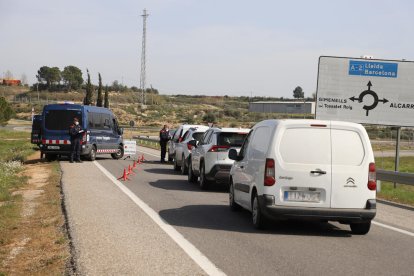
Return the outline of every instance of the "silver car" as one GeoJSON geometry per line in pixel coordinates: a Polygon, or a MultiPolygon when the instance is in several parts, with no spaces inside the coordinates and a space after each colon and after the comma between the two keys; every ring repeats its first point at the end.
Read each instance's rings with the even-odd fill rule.
{"type": "Polygon", "coordinates": [[[173,138],[169,141],[167,150],[168,152],[168,161],[173,161],[175,154],[175,149],[176,145],[182,141],[183,137],[187,130],[193,127],[200,127],[203,125],[195,125],[183,124],[179,126],[172,137],[173,138]]]}
{"type": "Polygon", "coordinates": [[[193,146],[188,143],[193,140],[200,141],[203,135],[209,128],[206,126],[198,126],[196,127],[192,127],[186,131],[182,138],[181,142],[176,144],[175,148],[174,163],[174,170],[179,171],[181,168],[181,172],[184,176],[188,171],[188,161],[191,157],[191,151],[193,146]]]}

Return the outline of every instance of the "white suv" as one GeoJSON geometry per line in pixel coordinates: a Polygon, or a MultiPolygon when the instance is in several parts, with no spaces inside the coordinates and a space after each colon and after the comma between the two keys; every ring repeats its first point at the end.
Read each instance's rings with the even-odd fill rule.
{"type": "Polygon", "coordinates": [[[179,126],[179,127],[175,132],[172,138],[168,143],[168,150],[167,148],[168,154],[168,161],[173,161],[173,159],[175,155],[175,148],[177,144],[181,142],[183,137],[187,130],[193,127],[200,127],[203,125],[195,125],[183,124],[179,126]]]}
{"type": "Polygon", "coordinates": [[[188,182],[196,182],[199,175],[200,179],[199,184],[202,189],[207,189],[210,182],[212,181],[228,183],[230,170],[234,161],[228,158],[228,152],[230,148],[240,149],[243,142],[250,130],[249,129],[235,128],[212,128],[205,132],[202,140],[197,144],[194,140],[189,143],[194,146],[191,154],[191,158],[189,163],[188,178],[188,182]]]}
{"type": "Polygon", "coordinates": [[[210,128],[206,126],[200,126],[198,127],[193,127],[186,131],[180,143],[176,144],[175,150],[174,165],[174,170],[178,171],[180,168],[183,175],[187,174],[189,157],[191,156],[191,151],[193,147],[189,142],[193,140],[199,141],[203,138],[203,134],[210,128]]]}
{"type": "Polygon", "coordinates": [[[376,212],[376,175],[374,157],[369,138],[363,126],[355,123],[332,121],[308,120],[266,120],[255,125],[243,145],[239,153],[233,150],[229,150],[229,157],[235,160],[230,175],[229,201],[231,209],[236,210],[240,206],[252,212],[252,220],[255,227],[261,228],[266,218],[294,218],[313,219],[319,221],[336,221],[350,225],[353,234],[367,234],[376,212]]]}

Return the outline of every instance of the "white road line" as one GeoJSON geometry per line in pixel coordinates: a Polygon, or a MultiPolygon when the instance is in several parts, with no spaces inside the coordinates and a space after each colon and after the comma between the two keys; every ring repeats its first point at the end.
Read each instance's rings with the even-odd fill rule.
{"type": "Polygon", "coordinates": [[[374,221],[372,221],[372,224],[385,228],[391,230],[404,234],[414,237],[414,233],[412,232],[411,232],[401,229],[391,226],[381,223],[374,221]]]}
{"type": "Polygon", "coordinates": [[[101,165],[96,161],[92,162],[124,193],[136,204],[168,235],[187,253],[189,257],[193,259],[208,275],[227,275],[218,268],[204,255],[192,244],[187,240],[174,228],[160,217],[158,213],[151,208],[142,200],[138,197],[126,187],[119,181],[108,171],[101,165]]]}

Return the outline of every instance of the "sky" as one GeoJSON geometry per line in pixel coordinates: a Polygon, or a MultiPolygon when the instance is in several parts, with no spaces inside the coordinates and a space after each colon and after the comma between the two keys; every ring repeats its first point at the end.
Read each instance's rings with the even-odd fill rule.
{"type": "Polygon", "coordinates": [[[90,70],[92,81],[96,84],[100,72],[105,84],[111,84],[115,79],[126,85],[140,87],[140,77],[142,32],[143,24],[141,16],[145,8],[149,14],[147,21],[146,87],[151,85],[162,94],[177,94],[281,97],[292,98],[294,87],[301,86],[309,98],[316,90],[318,59],[322,55],[349,57],[373,56],[379,59],[414,60],[414,15],[414,1],[406,0],[383,1],[357,0],[330,1],[326,0],[301,1],[257,0],[146,0],[0,0],[0,75],[10,70],[16,79],[25,74],[31,84],[36,82],[36,73],[41,66],[58,67],[62,70],[65,66],[72,65],[79,67],[86,77],[86,68],[90,70]]]}

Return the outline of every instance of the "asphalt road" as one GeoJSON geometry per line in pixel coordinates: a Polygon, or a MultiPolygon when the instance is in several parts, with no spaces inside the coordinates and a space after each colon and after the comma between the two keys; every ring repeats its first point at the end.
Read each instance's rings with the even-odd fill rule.
{"type": "MultiPolygon", "coordinates": [[[[228,275],[390,275],[414,275],[414,212],[384,205],[378,203],[378,214],[369,234],[364,236],[352,235],[348,226],[336,223],[286,222],[274,222],[264,231],[255,230],[250,223],[250,215],[247,211],[231,212],[228,206],[228,195],[226,189],[220,186],[214,186],[208,191],[201,191],[197,185],[187,183],[187,177],[173,171],[172,165],[158,163],[158,151],[139,148],[141,152],[145,152],[146,161],[129,181],[124,182],[125,187],[142,200],[180,233],[214,264],[228,275]]],[[[133,163],[128,160],[114,160],[103,157],[97,161],[114,176],[119,177],[125,167],[133,163]]]]}

